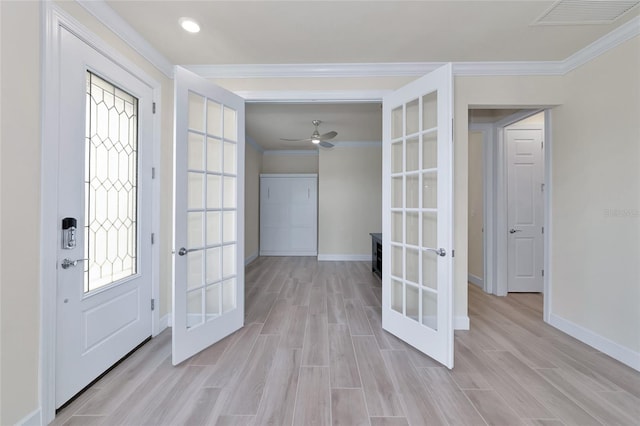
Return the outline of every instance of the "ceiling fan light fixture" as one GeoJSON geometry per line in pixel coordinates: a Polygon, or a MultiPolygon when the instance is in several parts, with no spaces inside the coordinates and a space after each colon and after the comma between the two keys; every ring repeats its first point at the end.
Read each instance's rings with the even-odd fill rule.
{"type": "Polygon", "coordinates": [[[314,136],[311,140],[312,143],[315,144],[319,144],[321,142],[319,138],[315,137],[314,136]]]}
{"type": "Polygon", "coordinates": [[[186,17],[183,17],[179,19],[180,26],[186,31],[190,33],[197,33],[201,30],[199,25],[194,19],[186,17]]]}

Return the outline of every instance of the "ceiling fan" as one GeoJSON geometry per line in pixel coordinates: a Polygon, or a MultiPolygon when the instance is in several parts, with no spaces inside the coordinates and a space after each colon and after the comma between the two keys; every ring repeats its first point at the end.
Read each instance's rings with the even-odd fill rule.
{"type": "Polygon", "coordinates": [[[310,138],[302,139],[291,139],[281,138],[281,140],[291,142],[311,142],[325,148],[333,148],[334,144],[326,141],[337,137],[337,131],[331,131],[321,135],[318,130],[318,126],[323,122],[319,120],[312,120],[312,124],[316,127],[310,138]]]}

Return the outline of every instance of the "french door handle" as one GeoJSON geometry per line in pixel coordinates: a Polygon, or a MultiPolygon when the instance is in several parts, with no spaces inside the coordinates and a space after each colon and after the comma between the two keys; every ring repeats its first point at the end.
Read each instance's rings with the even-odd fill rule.
{"type": "Polygon", "coordinates": [[[187,255],[185,254],[198,250],[196,249],[186,249],[185,247],[181,247],[178,252],[178,255],[183,256],[187,255]]]}
{"type": "Polygon", "coordinates": [[[432,248],[424,248],[423,250],[427,251],[431,251],[442,257],[446,256],[446,250],[443,248],[436,249],[432,248]]]}
{"type": "Polygon", "coordinates": [[[521,232],[521,230],[512,228],[509,230],[510,235],[511,234],[513,234],[517,232],[521,232]]]}

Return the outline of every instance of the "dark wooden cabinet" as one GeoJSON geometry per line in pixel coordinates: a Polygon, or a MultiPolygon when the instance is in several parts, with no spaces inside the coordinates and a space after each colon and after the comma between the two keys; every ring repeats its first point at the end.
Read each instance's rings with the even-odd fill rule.
{"type": "Polygon", "coordinates": [[[370,233],[372,240],[372,272],[379,276],[381,279],[382,271],[382,233],[370,233]]]}

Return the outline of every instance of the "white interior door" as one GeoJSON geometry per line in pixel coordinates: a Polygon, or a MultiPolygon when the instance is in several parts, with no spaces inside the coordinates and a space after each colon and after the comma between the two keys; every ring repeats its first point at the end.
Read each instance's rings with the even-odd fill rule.
{"type": "Polygon", "coordinates": [[[56,408],[63,404],[121,358],[151,335],[151,208],[152,90],[133,75],[103,56],[70,33],[62,29],[61,33],[60,90],[60,145],[58,184],[58,219],[59,229],[56,304],[56,408]]]}
{"type": "Polygon", "coordinates": [[[383,235],[382,321],[383,328],[448,367],[453,368],[453,304],[452,247],[452,73],[450,63],[385,97],[383,104],[383,235]]]}
{"type": "Polygon", "coordinates": [[[508,177],[507,181],[508,207],[508,267],[508,292],[543,292],[543,287],[543,235],[542,231],[543,217],[543,199],[542,184],[543,180],[542,165],[542,129],[527,129],[505,128],[508,160],[508,177]]]}
{"type": "Polygon", "coordinates": [[[243,326],[244,316],[244,142],[245,117],[244,99],[217,86],[180,67],[176,67],[175,80],[175,255],[174,260],[172,357],[174,366],[243,326]]]}

